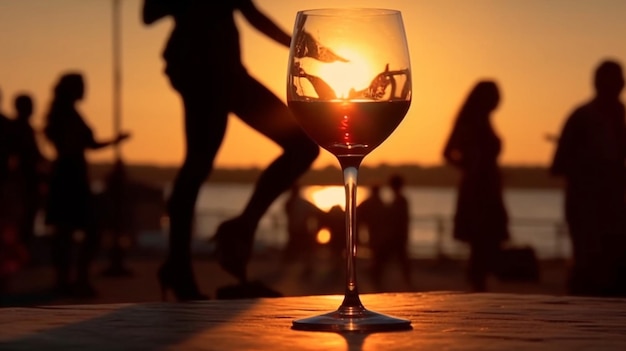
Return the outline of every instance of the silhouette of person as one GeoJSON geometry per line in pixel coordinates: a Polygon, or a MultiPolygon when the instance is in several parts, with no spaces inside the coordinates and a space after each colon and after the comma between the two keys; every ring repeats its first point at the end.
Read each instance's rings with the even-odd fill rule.
{"type": "Polygon", "coordinates": [[[295,180],[308,169],[319,153],[319,148],[303,132],[283,102],[247,72],[241,60],[238,30],[234,20],[234,12],[238,10],[253,27],[284,46],[289,47],[291,38],[256,7],[251,0],[226,0],[214,1],[192,0],[144,0],[143,18],[144,24],[151,24],[167,16],[173,16],[174,27],[163,54],[166,63],[165,72],[172,86],[180,94],[184,107],[186,150],[184,162],[176,178],[168,205],[170,218],[170,242],[168,258],[159,271],[159,279],[163,289],[171,289],[180,301],[207,297],[199,292],[191,265],[190,244],[195,203],[199,189],[212,170],[215,157],[224,137],[228,114],[232,112],[247,124],[280,146],[283,151],[260,175],[250,199],[240,215],[222,223],[215,234],[217,259],[222,268],[243,282],[247,280],[246,269],[251,253],[254,236],[259,220],[278,196],[288,189],[295,180]]]}
{"type": "Polygon", "coordinates": [[[485,291],[487,275],[493,272],[502,243],[509,238],[508,225],[508,216],[503,200],[501,178],[498,162],[498,157],[501,151],[501,142],[492,125],[491,118],[500,101],[500,95],[498,87],[494,81],[481,81],[475,85],[460,110],[449,138],[443,152],[444,159],[459,170],[461,174],[458,190],[453,233],[455,239],[469,244],[470,254],[468,265],[468,279],[474,291],[485,291]]]}
{"type": "Polygon", "coordinates": [[[368,197],[361,202],[357,208],[357,220],[359,224],[359,228],[367,229],[369,246],[372,253],[372,263],[370,273],[373,284],[378,288],[381,288],[382,278],[385,266],[391,255],[391,247],[387,217],[387,207],[380,194],[380,187],[377,183],[370,187],[368,197]]]}
{"type": "Polygon", "coordinates": [[[14,120],[7,117],[1,110],[2,104],[2,93],[0,90],[0,238],[3,238],[6,232],[7,238],[16,234],[17,219],[20,215],[20,207],[15,205],[19,199],[13,182],[15,178],[14,170],[15,168],[15,159],[14,124],[14,120]]]}
{"type": "Polygon", "coordinates": [[[121,134],[109,141],[97,141],[92,131],[76,108],[76,104],[84,98],[85,86],[82,73],[66,73],[61,76],[54,88],[54,96],[47,115],[45,134],[56,150],[56,158],[53,163],[46,206],[46,223],[53,227],[53,259],[56,271],[56,287],[59,293],[70,293],[82,296],[91,296],[96,293],[90,281],[89,271],[98,247],[98,232],[95,225],[95,215],[93,211],[93,195],[90,189],[85,151],[99,149],[121,142],[127,138],[129,134],[121,134]],[[73,236],[78,230],[82,231],[83,240],[76,264],[76,278],[72,285],[71,280],[71,251],[73,236]]]}
{"type": "Polygon", "coordinates": [[[18,174],[19,184],[19,191],[21,195],[22,210],[20,223],[19,226],[20,238],[25,245],[29,248],[34,236],[34,224],[36,215],[41,206],[42,194],[45,183],[45,173],[47,161],[40,151],[36,138],[35,132],[30,122],[34,108],[33,99],[28,95],[22,94],[15,97],[14,104],[16,113],[16,117],[13,122],[14,144],[14,148],[17,160],[16,170],[18,174]]]}
{"type": "Polygon", "coordinates": [[[105,179],[105,191],[98,195],[98,199],[100,206],[99,210],[104,213],[98,213],[99,222],[97,227],[109,233],[110,245],[108,249],[109,267],[102,272],[102,275],[111,277],[130,276],[133,274],[131,270],[125,266],[126,251],[122,241],[130,238],[133,227],[133,215],[135,204],[139,197],[138,194],[133,194],[133,185],[129,179],[124,162],[119,158],[114,164],[112,169],[105,179]]]}
{"type": "MultiPolygon", "coordinates": [[[[9,164],[12,146],[11,137],[12,139],[12,120],[7,117],[2,111],[2,92],[0,89],[0,186],[0,190],[4,191],[5,183],[8,177],[9,173],[9,164]]],[[[5,199],[0,201],[5,202],[5,199]]]]}
{"type": "Polygon", "coordinates": [[[21,268],[29,259],[29,255],[27,250],[21,242],[18,234],[14,227],[4,225],[0,221],[0,306],[2,306],[2,295],[5,291],[8,280],[21,269],[21,268]]]}
{"type": "Polygon", "coordinates": [[[302,261],[305,265],[303,273],[306,276],[312,271],[312,265],[313,255],[316,243],[316,235],[320,226],[320,219],[325,213],[312,203],[302,197],[301,188],[298,184],[294,184],[285,203],[284,208],[287,219],[287,223],[288,241],[284,250],[284,261],[291,262],[298,260],[302,261]]]}
{"type": "Polygon", "coordinates": [[[389,177],[388,183],[393,195],[391,202],[388,206],[387,215],[387,221],[389,224],[389,238],[391,246],[392,257],[396,258],[399,262],[404,280],[408,287],[412,288],[411,269],[411,264],[408,252],[410,213],[409,202],[403,193],[405,180],[400,174],[395,174],[389,177]]]}
{"type": "Polygon", "coordinates": [[[346,242],[346,221],[345,212],[340,205],[334,205],[323,215],[322,220],[321,227],[326,228],[330,234],[330,239],[327,245],[328,245],[332,256],[331,258],[333,266],[337,266],[343,262],[342,258],[346,250],[347,245],[346,242]]]}
{"type": "Polygon", "coordinates": [[[624,167],[626,156],[625,108],[619,98],[624,86],[624,78],[621,66],[618,62],[608,60],[600,63],[596,68],[594,78],[595,96],[589,101],[577,107],[566,120],[560,136],[551,167],[551,173],[566,179],[565,196],[565,216],[569,229],[573,252],[573,262],[568,283],[569,293],[579,295],[625,295],[626,289],[624,280],[626,252],[626,227],[625,222],[626,208],[624,200],[626,175],[624,167]]]}

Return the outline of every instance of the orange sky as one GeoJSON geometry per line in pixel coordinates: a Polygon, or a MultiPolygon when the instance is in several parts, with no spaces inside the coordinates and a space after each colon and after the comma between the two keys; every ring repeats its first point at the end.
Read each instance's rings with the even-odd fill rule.
{"type": "MultiPolygon", "coordinates": [[[[365,160],[367,165],[415,163],[428,165],[441,163],[441,150],[456,112],[469,90],[481,78],[497,79],[504,98],[494,120],[504,145],[501,161],[508,164],[546,164],[552,156],[553,146],[544,140],[545,133],[558,133],[565,117],[575,106],[591,96],[591,71],[602,58],[611,57],[626,62],[626,19],[626,0],[523,0],[441,0],[343,0],[256,0],[255,4],[290,32],[296,10],[307,8],[349,6],[394,8],[402,10],[411,52],[414,90],[411,109],[397,131],[365,160]]],[[[88,86],[87,96],[79,107],[99,138],[112,136],[111,51],[111,0],[0,0],[0,88],[3,94],[2,111],[12,114],[11,99],[19,92],[30,92],[36,100],[35,125],[41,127],[51,88],[60,73],[70,69],[84,71],[88,86]]],[[[133,132],[133,139],[122,148],[126,161],[170,165],[180,163],[183,153],[181,106],[177,94],[171,90],[162,71],[163,64],[160,55],[171,26],[169,19],[151,27],[143,27],[140,21],[141,0],[123,0],[123,58],[124,62],[123,108],[124,128],[133,132]]],[[[287,54],[287,50],[250,29],[244,21],[239,18],[244,60],[250,72],[283,99],[287,54]]],[[[217,161],[218,166],[264,166],[279,152],[277,148],[233,117],[217,161]]],[[[315,166],[337,165],[333,157],[324,151],[315,166]]],[[[90,154],[92,160],[112,159],[111,151],[98,151],[90,154]]]]}

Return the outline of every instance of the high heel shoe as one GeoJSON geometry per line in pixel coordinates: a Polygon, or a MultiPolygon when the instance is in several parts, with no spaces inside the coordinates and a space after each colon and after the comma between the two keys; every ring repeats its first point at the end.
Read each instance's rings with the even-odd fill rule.
{"type": "Polygon", "coordinates": [[[190,268],[182,268],[178,269],[172,264],[165,263],[159,268],[157,276],[159,281],[163,301],[167,301],[167,291],[171,290],[177,301],[208,300],[209,296],[201,293],[198,289],[193,277],[193,275],[190,268]]]}
{"type": "Polygon", "coordinates": [[[242,283],[247,281],[247,265],[251,255],[252,249],[252,243],[254,236],[254,228],[244,222],[239,218],[234,218],[220,224],[214,236],[217,260],[221,268],[241,281],[242,283]]]}

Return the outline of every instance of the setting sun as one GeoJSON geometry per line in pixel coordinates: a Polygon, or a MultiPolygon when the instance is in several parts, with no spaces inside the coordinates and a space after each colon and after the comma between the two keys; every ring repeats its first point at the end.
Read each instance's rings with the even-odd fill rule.
{"type": "Polygon", "coordinates": [[[333,88],[338,98],[342,99],[348,97],[350,90],[361,90],[367,87],[373,78],[385,68],[375,70],[366,59],[367,55],[348,48],[338,48],[335,53],[349,61],[343,62],[339,61],[324,65],[320,67],[318,72],[321,78],[333,88]]]}
{"type": "MultiPolygon", "coordinates": [[[[441,163],[441,149],[460,105],[475,82],[485,77],[497,80],[502,88],[503,100],[493,121],[504,143],[502,164],[546,164],[554,151],[554,144],[545,140],[545,134],[558,134],[567,112],[589,96],[593,87],[590,80],[592,69],[603,58],[612,57],[622,61],[626,59],[626,47],[623,42],[626,24],[622,17],[626,3],[618,1],[576,2],[562,0],[510,2],[502,1],[445,2],[390,0],[384,6],[402,11],[411,57],[413,103],[402,124],[388,140],[366,158],[365,164],[405,164],[436,165],[441,163]]],[[[54,82],[60,73],[70,69],[84,72],[89,91],[80,108],[97,137],[106,138],[112,134],[111,77],[111,2],[75,0],[1,0],[0,5],[3,54],[0,58],[0,88],[3,98],[1,109],[4,114],[13,115],[12,100],[16,94],[27,92],[35,99],[35,110],[32,121],[37,131],[42,130],[54,82]],[[61,51],[57,46],[60,39],[64,43],[61,51]]],[[[133,133],[133,138],[121,149],[126,162],[180,166],[185,151],[181,101],[164,74],[163,50],[171,32],[173,21],[169,18],[149,28],[140,21],[141,0],[124,0],[122,8],[123,85],[122,128],[133,133]]],[[[288,49],[268,39],[237,13],[236,18],[242,46],[242,60],[250,74],[284,100],[288,49]]],[[[217,167],[264,167],[280,153],[279,147],[233,115],[216,162],[217,167]],[[242,139],[255,148],[241,148],[242,139]]],[[[349,84],[329,80],[340,97],[351,89],[363,89],[389,63],[391,71],[410,67],[403,63],[381,61],[367,53],[369,62],[359,61],[358,42],[335,43],[324,32],[314,32],[314,37],[350,62],[326,63],[329,75],[359,74],[361,82],[349,84]]],[[[336,0],[297,1],[257,0],[256,4],[286,31],[291,32],[297,10],[339,6],[336,0]]],[[[345,0],[340,6],[379,7],[382,2],[373,0],[345,0]]],[[[112,161],[114,152],[105,150],[89,154],[91,161],[112,161]]],[[[322,153],[313,167],[320,168],[337,163],[330,153],[322,153]]],[[[41,138],[44,151],[48,146],[45,138],[41,138]]],[[[378,52],[385,52],[383,41],[378,52]]]]}

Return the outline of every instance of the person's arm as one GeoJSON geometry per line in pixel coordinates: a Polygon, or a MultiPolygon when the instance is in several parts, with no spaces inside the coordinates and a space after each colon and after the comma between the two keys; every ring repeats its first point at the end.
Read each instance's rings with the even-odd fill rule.
{"type": "Polygon", "coordinates": [[[290,47],[291,36],[288,34],[273,21],[258,9],[251,0],[244,0],[240,6],[239,9],[248,22],[255,28],[270,38],[286,47],[290,47]]]}
{"type": "Polygon", "coordinates": [[[101,149],[112,145],[117,144],[124,140],[128,139],[131,135],[127,133],[121,133],[115,138],[111,140],[105,141],[99,141],[93,140],[89,147],[94,150],[101,149]]]}
{"type": "Polygon", "coordinates": [[[453,166],[458,168],[462,168],[464,157],[465,156],[461,150],[461,134],[459,126],[455,126],[444,148],[443,155],[445,161],[453,166]]]}

